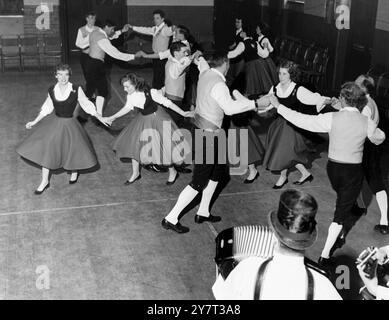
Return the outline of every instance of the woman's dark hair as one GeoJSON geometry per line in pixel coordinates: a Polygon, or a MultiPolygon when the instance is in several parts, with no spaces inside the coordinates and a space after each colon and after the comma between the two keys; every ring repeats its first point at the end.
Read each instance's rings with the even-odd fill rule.
{"type": "Polygon", "coordinates": [[[72,75],[72,71],[71,67],[67,64],[64,64],[63,63],[56,65],[56,66],[54,70],[54,75],[58,75],[56,74],[60,71],[68,71],[70,77],[72,75]]]}
{"type": "Polygon", "coordinates": [[[265,22],[261,21],[259,21],[256,26],[257,28],[258,26],[261,30],[262,34],[266,34],[268,32],[269,28],[269,27],[265,22]]]}
{"type": "Polygon", "coordinates": [[[318,204],[314,197],[304,192],[297,190],[287,190],[281,195],[279,207],[278,212],[278,218],[281,224],[289,231],[293,233],[305,233],[309,232],[312,233],[315,229],[317,224],[315,218],[318,208],[318,204]]]}
{"type": "Polygon", "coordinates": [[[348,82],[344,84],[343,84],[341,89],[340,96],[341,97],[343,97],[345,101],[348,106],[356,108],[360,111],[362,111],[365,106],[367,105],[368,101],[368,100],[365,93],[356,83],[352,82],[348,82]]]}
{"type": "Polygon", "coordinates": [[[177,52],[181,51],[182,48],[186,48],[187,47],[184,43],[180,41],[175,41],[177,42],[173,42],[170,46],[169,49],[172,56],[174,57],[174,53],[177,52]]]}
{"type": "Polygon", "coordinates": [[[290,74],[291,81],[298,83],[300,79],[300,70],[298,66],[298,65],[291,61],[286,60],[281,62],[277,70],[278,73],[282,67],[282,69],[287,69],[289,74],[290,74]]]}
{"type": "Polygon", "coordinates": [[[145,92],[150,91],[150,87],[144,78],[134,73],[127,73],[127,74],[123,76],[120,80],[120,84],[123,85],[124,83],[129,81],[135,88],[136,91],[145,92]]]}
{"type": "Polygon", "coordinates": [[[103,22],[102,27],[102,28],[109,27],[109,28],[112,27],[117,27],[116,23],[111,20],[107,19],[103,22]]]}
{"type": "Polygon", "coordinates": [[[358,79],[362,80],[361,81],[359,84],[363,91],[364,90],[366,94],[373,95],[375,91],[375,83],[373,78],[367,75],[361,75],[358,79]]]}
{"type": "Polygon", "coordinates": [[[182,25],[178,25],[177,28],[178,32],[184,36],[185,40],[189,40],[190,34],[190,32],[188,28],[182,25]]]}
{"type": "Polygon", "coordinates": [[[229,62],[229,60],[226,52],[215,52],[210,58],[209,62],[209,66],[212,68],[216,68],[221,67],[224,63],[229,62]]]}
{"type": "Polygon", "coordinates": [[[157,15],[157,14],[161,16],[161,18],[165,19],[163,18],[165,18],[165,14],[164,11],[163,11],[159,9],[158,9],[154,11],[153,10],[153,15],[157,15]]]}

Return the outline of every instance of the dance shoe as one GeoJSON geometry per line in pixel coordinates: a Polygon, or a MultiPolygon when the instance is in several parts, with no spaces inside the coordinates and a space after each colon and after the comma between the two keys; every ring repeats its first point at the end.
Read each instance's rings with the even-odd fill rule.
{"type": "Polygon", "coordinates": [[[173,181],[167,181],[166,184],[167,186],[171,186],[174,185],[179,177],[179,173],[177,173],[176,176],[173,181]]]}
{"type": "Polygon", "coordinates": [[[35,190],[34,194],[37,195],[42,195],[46,190],[50,188],[50,183],[48,183],[42,191],[35,190]]]}
{"type": "Polygon", "coordinates": [[[297,181],[292,184],[296,185],[301,186],[305,184],[305,183],[312,182],[314,179],[313,175],[308,176],[306,179],[305,179],[302,181],[297,181]]]}
{"type": "Polygon", "coordinates": [[[133,184],[137,181],[141,179],[143,177],[140,175],[133,181],[128,180],[123,184],[126,186],[132,185],[133,184]]]}
{"type": "Polygon", "coordinates": [[[389,234],[389,226],[385,225],[376,225],[374,228],[375,231],[381,233],[382,235],[386,235],[389,234]]]}
{"type": "Polygon", "coordinates": [[[205,223],[203,222],[217,223],[221,221],[222,219],[221,217],[217,216],[210,215],[209,217],[199,216],[201,215],[196,215],[195,218],[195,223],[200,224],[205,223]]]}
{"type": "Polygon", "coordinates": [[[258,171],[256,175],[255,175],[254,179],[251,180],[247,179],[244,181],[244,184],[251,184],[255,182],[260,176],[259,172],[258,171]]]}
{"type": "Polygon", "coordinates": [[[171,230],[177,233],[182,234],[188,233],[190,230],[190,229],[186,227],[181,225],[179,222],[175,225],[169,222],[165,219],[162,222],[162,227],[167,230],[171,230]]]}
{"type": "Polygon", "coordinates": [[[282,189],[285,185],[287,185],[289,181],[288,180],[287,178],[285,181],[281,186],[275,185],[273,187],[274,190],[278,190],[282,189]]]}

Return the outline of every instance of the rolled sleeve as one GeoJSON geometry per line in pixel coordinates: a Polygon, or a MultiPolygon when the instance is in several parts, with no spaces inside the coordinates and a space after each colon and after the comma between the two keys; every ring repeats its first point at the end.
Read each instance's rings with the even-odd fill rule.
{"type": "Polygon", "coordinates": [[[76,46],[81,49],[83,50],[89,47],[89,34],[87,37],[83,37],[81,30],[79,28],[76,41],[76,46]]]}
{"type": "Polygon", "coordinates": [[[297,91],[297,99],[301,102],[306,105],[315,105],[319,113],[323,108],[325,104],[325,101],[330,98],[321,95],[318,93],[314,93],[307,89],[303,87],[299,87],[297,91]]]}
{"type": "Polygon", "coordinates": [[[255,102],[246,98],[242,98],[237,100],[233,100],[231,96],[228,88],[225,83],[218,83],[212,88],[211,93],[212,98],[216,100],[219,105],[227,115],[232,115],[242,113],[248,111],[255,110],[255,102]]]}
{"type": "Polygon", "coordinates": [[[114,47],[108,39],[101,39],[103,40],[99,40],[98,43],[99,47],[107,54],[112,57],[119,60],[126,61],[130,61],[135,59],[135,56],[132,54],[128,54],[120,52],[117,48],[114,47]]]}
{"type": "Polygon", "coordinates": [[[150,92],[152,99],[156,102],[168,108],[173,104],[173,102],[164,96],[160,90],[152,89],[151,88],[150,92]]]}
{"type": "Polygon", "coordinates": [[[386,137],[384,132],[378,128],[377,127],[376,123],[370,119],[368,119],[368,123],[367,134],[368,138],[373,144],[378,145],[382,144],[385,141],[386,137]]]}
{"type": "Polygon", "coordinates": [[[228,59],[232,59],[237,57],[242,54],[245,50],[245,47],[243,43],[241,41],[236,48],[228,53],[228,59]]]}
{"type": "Polygon", "coordinates": [[[46,116],[50,114],[54,111],[54,107],[53,102],[49,95],[48,95],[46,99],[41,108],[40,114],[44,116],[46,116]]]}
{"type": "Polygon", "coordinates": [[[81,87],[79,87],[78,92],[78,102],[79,102],[82,109],[87,113],[93,116],[96,116],[97,114],[96,108],[94,104],[87,98],[84,92],[81,87]]]}

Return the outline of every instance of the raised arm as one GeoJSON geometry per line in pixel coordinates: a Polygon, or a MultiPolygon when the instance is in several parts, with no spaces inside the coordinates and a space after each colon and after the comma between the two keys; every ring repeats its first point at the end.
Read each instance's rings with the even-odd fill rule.
{"type": "Polygon", "coordinates": [[[154,30],[156,30],[152,27],[144,27],[132,26],[133,31],[137,32],[142,34],[149,35],[153,36],[154,34],[154,30]]]}
{"type": "Polygon", "coordinates": [[[98,41],[98,43],[99,47],[107,54],[112,57],[119,60],[126,61],[130,61],[135,59],[135,55],[133,54],[128,54],[120,52],[116,47],[114,47],[108,39],[102,39],[98,41]]]}
{"type": "Polygon", "coordinates": [[[94,104],[87,98],[84,92],[81,87],[79,87],[78,92],[78,102],[79,102],[82,109],[87,113],[93,116],[96,116],[97,114],[96,108],[94,104]]]}

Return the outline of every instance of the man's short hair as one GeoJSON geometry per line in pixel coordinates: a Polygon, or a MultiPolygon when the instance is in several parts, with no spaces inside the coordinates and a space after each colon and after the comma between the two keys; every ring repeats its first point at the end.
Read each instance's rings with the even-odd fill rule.
{"type": "Polygon", "coordinates": [[[107,27],[111,28],[109,27],[118,27],[116,26],[118,25],[111,20],[107,19],[103,22],[102,26],[103,28],[107,27]]]}
{"type": "Polygon", "coordinates": [[[88,11],[85,15],[85,18],[88,18],[90,16],[96,17],[97,15],[95,12],[91,11],[89,13],[88,11]]]}
{"type": "Polygon", "coordinates": [[[186,45],[180,41],[176,41],[178,42],[173,42],[170,47],[170,52],[173,57],[174,57],[174,53],[177,52],[181,51],[182,48],[186,48],[186,45]]]}
{"type": "Polygon", "coordinates": [[[375,91],[375,83],[374,79],[370,76],[366,75],[362,75],[357,79],[360,79],[360,87],[364,90],[366,94],[373,95],[375,91]]]}
{"type": "Polygon", "coordinates": [[[368,101],[368,100],[365,93],[356,83],[352,82],[348,82],[344,84],[343,85],[341,89],[340,96],[344,98],[345,101],[348,106],[356,108],[360,111],[362,111],[365,106],[367,105],[368,101]]]}
{"type": "Polygon", "coordinates": [[[209,64],[211,68],[216,68],[221,67],[224,63],[228,63],[229,61],[228,57],[226,52],[217,52],[213,54],[212,54],[211,58],[210,56],[209,64]]]}
{"type": "Polygon", "coordinates": [[[165,18],[165,14],[164,11],[163,11],[159,9],[158,9],[154,11],[153,10],[153,15],[157,15],[157,14],[161,16],[161,18],[165,18]]]}

